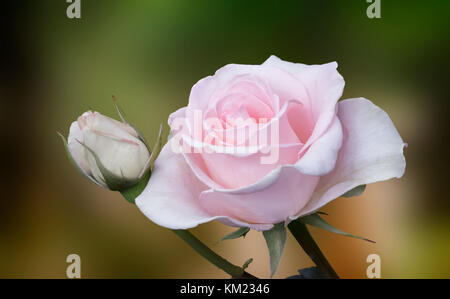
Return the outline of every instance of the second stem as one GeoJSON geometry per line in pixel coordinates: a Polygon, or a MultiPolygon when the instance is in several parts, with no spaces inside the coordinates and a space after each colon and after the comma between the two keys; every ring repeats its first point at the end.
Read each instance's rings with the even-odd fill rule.
{"type": "Polygon", "coordinates": [[[338,279],[339,277],[325,257],[307,229],[306,225],[298,221],[293,221],[287,226],[295,238],[301,246],[311,259],[317,266],[318,269],[325,277],[330,278],[338,279]]]}

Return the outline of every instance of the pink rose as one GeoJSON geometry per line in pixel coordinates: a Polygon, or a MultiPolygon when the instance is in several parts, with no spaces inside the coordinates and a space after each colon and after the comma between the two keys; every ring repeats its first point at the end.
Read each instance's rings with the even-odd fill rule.
{"type": "Polygon", "coordinates": [[[192,87],[188,105],[173,113],[169,118],[172,136],[155,162],[154,170],[146,188],[136,200],[136,204],[145,215],[157,224],[173,229],[187,229],[215,219],[229,225],[264,230],[272,228],[273,224],[290,221],[304,215],[311,214],[332,200],[360,185],[402,176],[406,165],[403,153],[404,143],[388,115],[381,109],[365,98],[348,99],[338,102],[343,92],[344,80],[337,70],[336,62],[320,65],[308,65],[286,62],[272,55],[263,65],[244,65],[230,64],[217,71],[215,75],[202,79],[192,87]],[[259,143],[252,142],[254,136],[258,136],[259,143]],[[239,120],[247,121],[244,126],[239,120]]]}

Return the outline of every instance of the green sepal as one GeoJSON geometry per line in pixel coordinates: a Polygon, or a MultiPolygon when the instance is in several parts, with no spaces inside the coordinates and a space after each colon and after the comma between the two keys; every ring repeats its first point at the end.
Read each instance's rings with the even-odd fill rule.
{"type": "Polygon", "coordinates": [[[103,186],[98,182],[91,176],[90,176],[83,171],[75,161],[72,156],[70,152],[68,147],[68,143],[64,136],[61,133],[57,132],[57,133],[60,137],[62,141],[68,158],[70,162],[76,170],[86,178],[101,187],[103,188],[106,186],[103,186]]]}
{"type": "Polygon", "coordinates": [[[250,228],[246,227],[242,227],[228,234],[221,239],[216,243],[218,243],[225,240],[238,239],[236,238],[244,237],[244,239],[246,235],[250,230],[250,228]]]}
{"type": "Polygon", "coordinates": [[[160,124],[160,126],[157,139],[154,146],[152,151],[141,172],[138,177],[139,179],[144,176],[147,172],[151,172],[152,171],[154,167],[154,163],[160,152],[162,148],[162,124],[160,124]]]}
{"type": "Polygon", "coordinates": [[[160,126],[157,139],[154,145],[153,149],[151,153],[150,160],[150,169],[152,172],[154,165],[154,163],[156,159],[160,153],[162,149],[162,130],[163,126],[161,123],[160,126]]]}
{"type": "Polygon", "coordinates": [[[117,103],[115,96],[113,96],[113,101],[117,112],[122,122],[128,125],[133,128],[136,132],[140,141],[142,141],[147,148],[148,151],[151,152],[151,149],[146,141],[144,137],[140,132],[134,125],[127,121],[125,117],[125,113],[123,111],[117,103]]]}
{"type": "Polygon", "coordinates": [[[149,170],[140,180],[137,184],[134,185],[129,188],[122,190],[119,191],[125,199],[129,202],[133,204],[135,204],[135,198],[140,195],[145,188],[151,176],[151,172],[149,170]]]}
{"type": "Polygon", "coordinates": [[[361,195],[365,190],[366,189],[366,185],[364,184],[365,185],[360,185],[348,191],[341,196],[345,197],[352,197],[361,195]]]}
{"type": "Polygon", "coordinates": [[[158,136],[153,147],[153,151],[151,152],[150,157],[144,168],[144,169],[148,168],[151,172],[153,169],[153,167],[155,163],[156,158],[158,158],[160,151],[161,153],[162,145],[162,124],[160,124],[159,127],[158,136]]]}
{"type": "Polygon", "coordinates": [[[299,221],[305,224],[306,224],[324,229],[334,233],[346,236],[363,240],[373,243],[375,243],[375,242],[366,238],[350,234],[342,231],[336,228],[328,223],[324,220],[316,213],[317,214],[313,214],[305,216],[304,216],[294,221],[299,221]]]}
{"type": "Polygon", "coordinates": [[[105,167],[96,153],[90,148],[81,141],[77,140],[94,158],[96,162],[96,164],[99,169],[108,188],[113,191],[118,191],[127,189],[135,185],[139,182],[139,179],[131,179],[116,175],[105,167]]]}
{"type": "Polygon", "coordinates": [[[273,277],[279,265],[285,248],[286,242],[286,228],[283,221],[282,223],[275,224],[273,228],[269,230],[263,231],[263,235],[266,241],[267,246],[269,251],[270,261],[270,265],[271,275],[269,276],[273,277]]]}

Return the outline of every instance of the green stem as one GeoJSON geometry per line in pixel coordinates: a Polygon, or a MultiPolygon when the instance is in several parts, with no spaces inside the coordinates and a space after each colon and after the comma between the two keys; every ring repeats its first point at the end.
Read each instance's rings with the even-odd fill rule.
{"type": "Polygon", "coordinates": [[[240,267],[234,265],[213,251],[198,239],[191,233],[187,230],[172,230],[176,234],[187,243],[198,253],[205,258],[210,262],[230,275],[234,278],[257,278],[252,275],[246,272],[240,267]]]}
{"type": "MultiPolygon", "coordinates": [[[[210,262],[227,273],[233,278],[247,278],[256,279],[258,278],[244,271],[242,268],[235,265],[226,260],[217,254],[208,247],[187,230],[171,230],[176,234],[182,239],[198,253],[205,258],[210,262]]],[[[149,172],[141,181],[141,182],[131,188],[121,191],[122,196],[131,203],[135,204],[135,198],[141,193],[145,186],[150,176],[149,172]]]]}
{"type": "Polygon", "coordinates": [[[329,263],[312,237],[307,228],[306,225],[298,221],[293,221],[287,226],[295,238],[304,250],[309,256],[312,260],[317,266],[320,272],[324,275],[329,278],[333,278],[337,279],[339,278],[337,274],[329,263]]]}

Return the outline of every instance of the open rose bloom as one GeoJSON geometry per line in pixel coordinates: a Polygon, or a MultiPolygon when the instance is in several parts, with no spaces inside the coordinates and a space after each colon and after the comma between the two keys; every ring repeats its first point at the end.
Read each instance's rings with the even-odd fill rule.
{"type": "Polygon", "coordinates": [[[187,229],[212,220],[217,220],[228,225],[263,230],[271,229],[274,224],[290,221],[313,212],[357,186],[402,176],[405,169],[403,150],[405,145],[388,115],[381,109],[365,98],[346,99],[339,102],[344,88],[344,80],[337,70],[336,62],[320,65],[308,65],[286,62],[273,56],[261,65],[228,65],[218,70],[215,75],[200,80],[192,89],[187,106],[173,113],[169,118],[172,137],[162,150],[155,163],[154,170],[146,188],[136,200],[136,204],[145,215],[157,224],[173,229],[187,229]]]}

